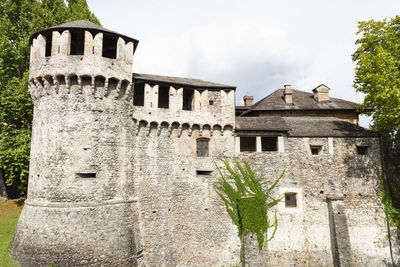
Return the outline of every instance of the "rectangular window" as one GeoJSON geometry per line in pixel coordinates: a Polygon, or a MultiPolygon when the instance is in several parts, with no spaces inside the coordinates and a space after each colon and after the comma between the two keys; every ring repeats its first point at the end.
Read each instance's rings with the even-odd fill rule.
{"type": "Polygon", "coordinates": [[[209,155],[209,139],[205,138],[199,138],[201,139],[197,139],[197,157],[208,157],[209,155]]]}
{"type": "Polygon", "coordinates": [[[261,137],[261,143],[262,151],[277,151],[277,137],[261,137]]]}
{"type": "Polygon", "coordinates": [[[322,146],[310,146],[310,150],[312,155],[317,155],[321,152],[322,148],[322,146]]]}
{"type": "Polygon", "coordinates": [[[285,207],[297,207],[297,193],[285,193],[285,207]]]}
{"type": "Polygon", "coordinates": [[[96,178],[96,173],[76,173],[76,177],[79,178],[96,178]]]}
{"type": "Polygon", "coordinates": [[[144,106],[144,92],[145,84],[143,83],[135,83],[134,86],[134,92],[133,99],[134,105],[139,106],[144,106]]]}
{"type": "Polygon", "coordinates": [[[212,171],[204,170],[196,170],[196,175],[199,175],[208,176],[212,174],[212,171]]]}
{"type": "Polygon", "coordinates": [[[183,89],[183,110],[192,110],[192,104],[194,96],[194,90],[192,89],[183,89]]]}
{"type": "Polygon", "coordinates": [[[70,55],[84,55],[84,50],[85,32],[83,31],[76,31],[78,32],[72,31],[71,34],[71,40],[70,55]]]}
{"type": "Polygon", "coordinates": [[[103,32],[103,39],[102,56],[105,57],[113,59],[116,59],[117,51],[117,38],[111,35],[105,34],[103,32]]]}
{"type": "Polygon", "coordinates": [[[46,57],[51,56],[52,42],[52,33],[51,33],[47,35],[45,35],[46,39],[46,44],[45,55],[46,57]]]}
{"type": "Polygon", "coordinates": [[[255,152],[256,150],[256,137],[240,137],[240,151],[243,152],[247,151],[250,152],[255,152]]]}
{"type": "Polygon", "coordinates": [[[158,96],[158,107],[161,108],[169,108],[169,86],[163,86],[159,85],[158,96]]]}
{"type": "Polygon", "coordinates": [[[368,146],[357,146],[357,154],[360,155],[367,155],[368,151],[368,146]]]}

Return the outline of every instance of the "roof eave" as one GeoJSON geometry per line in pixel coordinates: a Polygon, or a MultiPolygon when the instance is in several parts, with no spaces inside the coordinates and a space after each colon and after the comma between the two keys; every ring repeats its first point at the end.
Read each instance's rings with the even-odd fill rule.
{"type": "Polygon", "coordinates": [[[195,85],[187,83],[172,82],[154,79],[149,79],[138,77],[133,77],[133,80],[137,81],[150,82],[168,85],[170,85],[174,87],[174,85],[179,86],[181,86],[179,88],[185,87],[188,88],[202,88],[220,90],[226,89],[229,90],[236,90],[236,87],[234,86],[228,86],[220,85],[211,86],[213,85],[208,86],[200,85],[195,85]]]}

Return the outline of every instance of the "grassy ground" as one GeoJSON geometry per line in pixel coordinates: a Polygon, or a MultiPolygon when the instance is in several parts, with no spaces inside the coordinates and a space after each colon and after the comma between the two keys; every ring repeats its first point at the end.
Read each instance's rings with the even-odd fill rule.
{"type": "Polygon", "coordinates": [[[8,200],[0,199],[0,267],[11,267],[18,266],[12,261],[8,255],[8,251],[19,216],[23,206],[18,206],[14,201],[8,200]]]}

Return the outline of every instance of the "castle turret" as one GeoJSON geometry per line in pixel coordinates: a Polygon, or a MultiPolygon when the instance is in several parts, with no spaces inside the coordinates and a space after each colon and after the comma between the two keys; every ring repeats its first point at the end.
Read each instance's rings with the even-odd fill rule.
{"type": "Polygon", "coordinates": [[[106,29],[87,21],[74,21],[40,31],[33,34],[30,39],[31,48],[29,90],[34,101],[34,112],[29,182],[27,199],[18,224],[10,250],[10,254],[15,261],[25,266],[42,266],[54,263],[60,266],[89,266],[93,265],[116,266],[130,266],[136,264],[135,229],[135,199],[127,182],[131,169],[132,156],[125,151],[134,144],[130,133],[135,132],[131,117],[132,79],[132,56],[139,41],[106,29]]]}

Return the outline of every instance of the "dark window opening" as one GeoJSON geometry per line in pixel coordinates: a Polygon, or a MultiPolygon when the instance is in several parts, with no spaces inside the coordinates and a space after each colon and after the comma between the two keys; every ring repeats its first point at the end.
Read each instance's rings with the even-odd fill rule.
{"type": "Polygon", "coordinates": [[[84,55],[84,49],[85,33],[84,31],[80,31],[74,32],[75,31],[71,32],[71,38],[70,55],[84,55]]]}
{"type": "Polygon", "coordinates": [[[197,139],[197,156],[200,157],[208,157],[209,155],[209,139],[203,138],[199,138],[201,139],[197,139]]]}
{"type": "Polygon", "coordinates": [[[285,193],[285,206],[288,207],[297,207],[297,193],[285,193]]]}
{"type": "Polygon", "coordinates": [[[212,171],[202,170],[196,170],[196,175],[203,175],[208,176],[212,174],[212,171]]]}
{"type": "Polygon", "coordinates": [[[169,86],[163,86],[159,85],[158,96],[158,107],[161,108],[169,108],[169,86]]]}
{"type": "Polygon", "coordinates": [[[76,173],[76,176],[79,178],[96,178],[96,173],[76,173]]]}
{"type": "Polygon", "coordinates": [[[357,146],[357,154],[360,155],[367,155],[368,151],[368,147],[366,146],[357,146]]]}
{"type": "Polygon", "coordinates": [[[91,86],[92,82],[92,78],[89,76],[84,76],[82,77],[81,78],[82,86],[91,86]]]}
{"type": "Polygon", "coordinates": [[[256,151],[256,137],[240,137],[240,151],[243,152],[245,151],[254,152],[256,151]]]}
{"type": "Polygon", "coordinates": [[[99,76],[95,77],[95,86],[98,87],[104,87],[105,85],[105,78],[102,76],[99,76]]]}
{"type": "Polygon", "coordinates": [[[261,145],[262,151],[277,151],[277,137],[261,137],[261,145]]]}
{"type": "Polygon", "coordinates": [[[46,80],[51,86],[54,85],[54,81],[52,76],[46,76],[45,78],[46,80]]]}
{"type": "Polygon", "coordinates": [[[109,35],[104,35],[103,37],[103,41],[102,56],[105,57],[113,59],[116,59],[117,51],[117,38],[109,35]]]}
{"type": "Polygon", "coordinates": [[[56,79],[59,85],[65,85],[66,83],[65,78],[66,77],[62,75],[58,75],[57,77],[56,75],[56,79]]]}
{"type": "Polygon", "coordinates": [[[321,146],[310,146],[310,150],[312,155],[317,155],[321,152],[322,148],[321,146]]]}
{"type": "Polygon", "coordinates": [[[45,55],[46,57],[51,56],[52,42],[52,33],[49,34],[45,36],[46,40],[46,44],[45,55]]]}
{"type": "Polygon", "coordinates": [[[192,103],[194,95],[194,90],[192,89],[183,89],[183,110],[192,110],[192,103]]]}
{"type": "Polygon", "coordinates": [[[139,106],[144,106],[144,92],[145,84],[143,83],[138,83],[134,84],[134,90],[133,99],[134,105],[139,106]]]}
{"type": "Polygon", "coordinates": [[[73,75],[69,77],[70,82],[70,86],[77,85],[78,85],[78,79],[77,75],[73,75]]]}
{"type": "Polygon", "coordinates": [[[213,105],[214,103],[214,101],[213,100],[209,100],[209,105],[213,105]]]}

